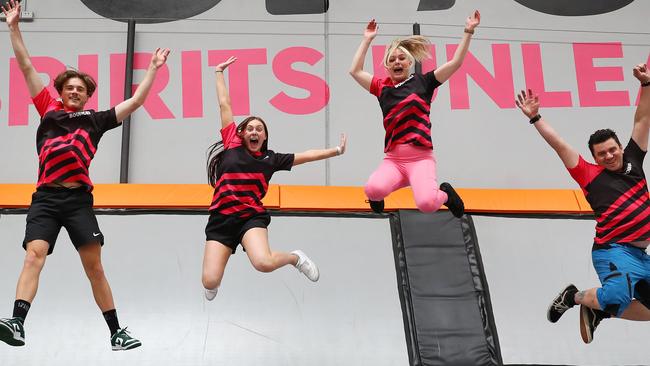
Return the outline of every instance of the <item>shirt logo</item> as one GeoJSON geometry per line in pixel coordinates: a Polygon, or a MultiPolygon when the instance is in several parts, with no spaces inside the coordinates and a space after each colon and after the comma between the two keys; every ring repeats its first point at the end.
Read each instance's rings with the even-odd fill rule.
{"type": "Polygon", "coordinates": [[[100,233],[94,233],[93,231],[92,235],[95,237],[99,236],[100,235],[102,234],[100,233]]]}
{"type": "Polygon", "coordinates": [[[630,173],[632,169],[632,164],[628,162],[625,169],[624,174],[626,175],[630,173]]]}
{"type": "Polygon", "coordinates": [[[69,118],[74,118],[80,116],[87,116],[91,115],[91,112],[89,111],[79,111],[77,112],[69,113],[69,118]]]}
{"type": "Polygon", "coordinates": [[[411,74],[407,79],[395,85],[394,87],[397,88],[401,87],[402,85],[414,77],[414,74],[411,74]]]}

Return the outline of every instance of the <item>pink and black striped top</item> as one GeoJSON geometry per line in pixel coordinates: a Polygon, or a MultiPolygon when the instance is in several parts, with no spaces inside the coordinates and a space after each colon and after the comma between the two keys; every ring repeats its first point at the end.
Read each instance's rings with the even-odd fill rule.
{"type": "Polygon", "coordinates": [[[623,156],[623,169],[619,172],[612,172],[600,166],[586,162],[580,155],[577,167],[568,170],[571,175],[580,186],[586,198],[594,212],[597,223],[594,244],[628,243],[640,241],[650,240],[650,207],[647,184],[643,168],[643,162],[646,152],[642,151],[633,139],[630,139],[623,156]]]}
{"type": "Polygon", "coordinates": [[[81,183],[91,192],[93,185],[89,176],[89,167],[97,149],[98,143],[105,132],[119,126],[114,109],[97,112],[93,110],[69,111],[65,109],[62,102],[54,98],[45,87],[33,100],[35,106],[41,117],[41,122],[37,131],[37,151],[39,159],[39,166],[37,187],[50,183],[59,182],[72,182],[81,183]]]}
{"type": "Polygon", "coordinates": [[[441,83],[434,77],[434,70],[423,75],[416,73],[411,75],[404,81],[395,85],[390,78],[381,79],[373,77],[370,87],[370,93],[377,97],[383,114],[383,124],[385,131],[384,151],[388,153],[396,144],[411,144],[432,149],[430,113],[430,106],[434,91],[441,83]]]}
{"type": "Polygon", "coordinates": [[[291,170],[294,160],[294,154],[281,154],[268,150],[255,157],[246,149],[237,133],[235,123],[233,122],[221,130],[225,150],[220,164],[217,168],[218,179],[216,183],[210,211],[215,211],[224,215],[231,215],[244,218],[260,213],[266,212],[261,200],[266,194],[271,177],[278,170],[291,170]]]}

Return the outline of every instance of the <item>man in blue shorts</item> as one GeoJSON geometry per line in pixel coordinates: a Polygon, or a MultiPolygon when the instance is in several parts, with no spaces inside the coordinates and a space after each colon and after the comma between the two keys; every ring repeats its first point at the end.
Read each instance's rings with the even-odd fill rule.
{"type": "Polygon", "coordinates": [[[547,312],[548,320],[554,323],[569,309],[579,303],[581,310],[580,319],[581,337],[586,344],[592,341],[594,332],[601,320],[612,316],[632,320],[650,321],[650,259],[645,250],[650,242],[650,206],[647,183],[643,168],[643,160],[647,151],[650,125],[650,74],[646,64],[638,64],[632,72],[641,83],[641,95],[635,115],[631,139],[624,149],[614,131],[607,129],[597,130],[590,138],[588,144],[596,164],[587,162],[569,145],[558,134],[539,114],[539,98],[529,90],[518,95],[517,105],[527,117],[547,143],[554,149],[571,175],[581,188],[595,215],[597,223],[592,252],[592,261],[603,287],[580,291],[572,284],[566,287],[553,301],[547,312]]]}

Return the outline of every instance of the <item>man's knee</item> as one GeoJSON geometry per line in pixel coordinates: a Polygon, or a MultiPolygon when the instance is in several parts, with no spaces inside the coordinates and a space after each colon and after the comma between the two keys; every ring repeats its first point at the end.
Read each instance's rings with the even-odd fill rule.
{"type": "Polygon", "coordinates": [[[630,304],[632,300],[632,297],[628,290],[627,286],[614,287],[602,288],[598,290],[597,297],[602,310],[614,316],[619,317],[630,304]]]}
{"type": "Polygon", "coordinates": [[[34,268],[42,268],[45,262],[47,255],[49,246],[45,245],[28,245],[26,251],[24,262],[25,267],[34,268]]]}

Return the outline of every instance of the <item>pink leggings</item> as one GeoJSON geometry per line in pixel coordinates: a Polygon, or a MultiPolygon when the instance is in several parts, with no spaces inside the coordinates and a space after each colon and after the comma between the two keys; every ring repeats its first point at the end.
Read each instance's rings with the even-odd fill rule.
{"type": "Polygon", "coordinates": [[[401,144],[396,146],[386,154],[380,166],[370,176],[364,188],[368,198],[373,201],[380,201],[394,191],[407,186],[411,186],[416,205],[421,212],[435,212],[447,201],[447,194],[439,189],[436,177],[436,162],[432,150],[414,146],[410,144],[401,144]]]}

